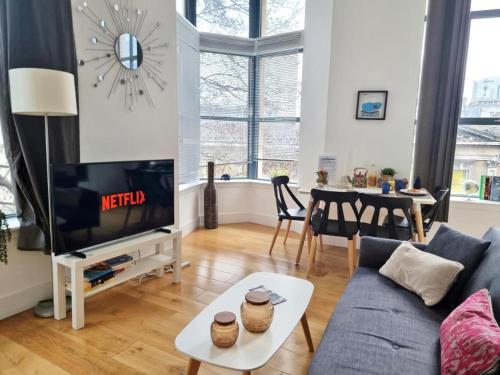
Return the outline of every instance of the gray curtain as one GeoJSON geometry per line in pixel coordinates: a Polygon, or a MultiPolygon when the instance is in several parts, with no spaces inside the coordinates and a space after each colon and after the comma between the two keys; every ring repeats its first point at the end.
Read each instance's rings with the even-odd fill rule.
{"type": "MultiPolygon", "coordinates": [[[[18,248],[24,250],[39,250],[50,251],[47,193],[45,142],[43,117],[12,115],[10,101],[8,74],[9,69],[22,67],[45,68],[69,72],[77,76],[77,63],[72,21],[71,0],[0,0],[0,122],[7,155],[11,168],[16,204],[21,225],[18,240],[18,248]]],[[[79,162],[79,122],[78,117],[49,118],[51,153],[50,158],[51,162],[79,162]]]]}
{"type": "MultiPolygon", "coordinates": [[[[470,6],[471,0],[429,0],[427,23],[417,123],[414,166],[414,176],[420,176],[424,187],[431,191],[437,186],[451,187],[457,132],[457,126],[460,110],[467,51],[470,22],[470,6]]],[[[439,213],[438,220],[448,222],[449,194],[439,213]]]]}

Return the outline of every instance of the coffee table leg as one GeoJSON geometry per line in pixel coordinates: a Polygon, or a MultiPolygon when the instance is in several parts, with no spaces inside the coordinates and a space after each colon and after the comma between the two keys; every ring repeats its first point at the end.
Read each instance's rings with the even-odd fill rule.
{"type": "Polygon", "coordinates": [[[304,313],[301,319],[301,323],[307,342],[309,349],[310,352],[314,352],[314,347],[311,336],[308,323],[306,316],[306,314],[304,313]]]}
{"type": "Polygon", "coordinates": [[[188,364],[187,371],[187,375],[197,375],[198,373],[199,368],[201,364],[201,362],[197,360],[190,358],[188,364]]]}
{"type": "Polygon", "coordinates": [[[251,375],[251,371],[243,371],[243,375],[251,375]]]}

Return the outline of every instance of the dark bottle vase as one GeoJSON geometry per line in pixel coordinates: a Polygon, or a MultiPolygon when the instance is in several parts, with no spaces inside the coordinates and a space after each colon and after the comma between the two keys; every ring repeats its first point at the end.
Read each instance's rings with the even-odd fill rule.
{"type": "Polygon", "coordinates": [[[422,184],[421,177],[419,176],[417,176],[414,182],[413,187],[415,189],[420,189],[422,188],[422,184]]]}
{"type": "Polygon", "coordinates": [[[208,162],[208,181],[206,186],[204,190],[204,225],[205,229],[216,229],[218,226],[217,198],[217,196],[214,181],[214,162],[208,162]]]}

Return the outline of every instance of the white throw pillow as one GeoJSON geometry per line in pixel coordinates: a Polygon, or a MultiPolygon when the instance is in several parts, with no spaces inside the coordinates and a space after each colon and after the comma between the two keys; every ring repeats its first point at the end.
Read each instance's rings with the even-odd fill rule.
{"type": "Polygon", "coordinates": [[[380,268],[379,273],[395,282],[401,286],[419,295],[427,306],[433,306],[440,302],[454,283],[459,273],[465,268],[461,263],[443,258],[433,254],[422,251],[416,248],[408,242],[403,242],[393,253],[384,265],[380,268]]]}

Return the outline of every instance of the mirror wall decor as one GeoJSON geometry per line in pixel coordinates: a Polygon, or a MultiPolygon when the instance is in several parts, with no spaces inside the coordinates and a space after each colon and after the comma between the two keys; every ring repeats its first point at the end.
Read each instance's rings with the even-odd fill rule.
{"type": "Polygon", "coordinates": [[[104,0],[111,23],[92,10],[87,2],[83,2],[78,8],[79,12],[88,18],[93,27],[90,39],[90,46],[85,50],[93,56],[83,59],[79,59],[78,64],[82,67],[92,64],[96,72],[96,79],[93,84],[94,88],[107,87],[107,99],[118,92],[120,86],[125,92],[124,98],[126,108],[132,112],[143,97],[150,107],[155,107],[148,85],[149,82],[163,91],[168,84],[162,77],[163,54],[162,50],[168,48],[168,44],[161,41],[161,37],[157,33],[162,25],[158,22],[148,28],[144,27],[148,12],[149,11],[134,7],[130,0],[104,0]]]}

